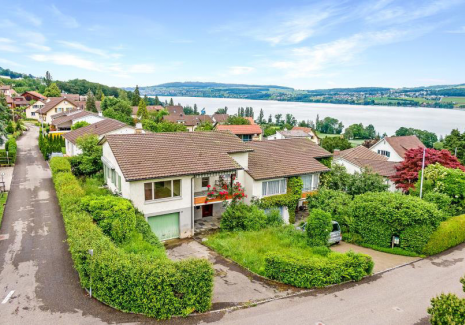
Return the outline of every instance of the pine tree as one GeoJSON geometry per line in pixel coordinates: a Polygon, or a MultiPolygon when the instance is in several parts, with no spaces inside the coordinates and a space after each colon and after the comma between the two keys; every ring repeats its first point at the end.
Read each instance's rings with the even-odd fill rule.
{"type": "Polygon", "coordinates": [[[169,106],[174,106],[174,103],[172,98],[171,97],[169,104],[169,106]]]}
{"type": "Polygon", "coordinates": [[[95,96],[95,100],[100,101],[102,101],[102,97],[104,96],[101,86],[99,85],[96,92],[95,96]]]}
{"type": "Polygon", "coordinates": [[[199,115],[198,108],[196,104],[194,104],[193,113],[195,115],[199,115]]]}
{"type": "Polygon", "coordinates": [[[250,115],[249,111],[249,107],[246,107],[245,110],[245,117],[249,117],[250,115]]]}
{"type": "Polygon", "coordinates": [[[141,99],[139,103],[138,108],[137,115],[140,120],[143,120],[148,118],[148,112],[147,108],[146,101],[141,99]]]}
{"type": "Polygon", "coordinates": [[[96,107],[95,98],[95,97],[90,88],[87,94],[86,108],[84,108],[88,111],[97,113],[98,112],[96,107]]]}
{"type": "Polygon", "coordinates": [[[133,94],[132,101],[132,106],[138,106],[139,103],[141,98],[140,96],[140,92],[137,84],[133,94]]]}
{"type": "Polygon", "coordinates": [[[159,96],[156,96],[154,102],[155,105],[161,105],[161,103],[158,97],[159,96]]]}
{"type": "Polygon", "coordinates": [[[270,113],[268,120],[268,124],[272,124],[273,123],[272,116],[270,113]]]}
{"type": "Polygon", "coordinates": [[[53,80],[51,75],[49,71],[46,71],[45,77],[44,80],[47,87],[48,87],[52,84],[52,80],[53,80]]]}
{"type": "Polygon", "coordinates": [[[50,86],[47,87],[44,92],[43,95],[47,97],[59,97],[61,96],[61,92],[56,83],[51,83],[50,86]]]}
{"type": "Polygon", "coordinates": [[[264,122],[264,114],[263,109],[260,109],[260,111],[258,119],[258,123],[261,124],[264,122]]]}

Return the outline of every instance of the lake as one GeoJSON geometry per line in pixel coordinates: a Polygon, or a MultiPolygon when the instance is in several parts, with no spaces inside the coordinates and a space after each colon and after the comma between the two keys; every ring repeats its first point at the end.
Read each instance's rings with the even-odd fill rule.
{"type": "MultiPolygon", "coordinates": [[[[336,118],[344,123],[345,127],[355,123],[372,124],[381,135],[385,132],[389,135],[393,135],[398,128],[404,126],[434,132],[439,135],[446,135],[456,128],[463,132],[465,127],[465,111],[461,110],[437,109],[433,108],[413,107],[372,106],[310,103],[263,100],[234,99],[222,98],[177,97],[172,97],[175,104],[179,103],[184,106],[197,104],[199,111],[204,107],[207,114],[212,114],[219,108],[228,107],[228,114],[236,114],[238,107],[253,107],[256,119],[261,108],[263,108],[266,120],[271,113],[274,121],[274,114],[282,114],[284,119],[285,114],[289,113],[294,115],[298,121],[303,120],[316,120],[317,113],[321,119],[328,116],[336,118]]],[[[160,100],[169,101],[171,97],[159,96],[160,100]]]]}

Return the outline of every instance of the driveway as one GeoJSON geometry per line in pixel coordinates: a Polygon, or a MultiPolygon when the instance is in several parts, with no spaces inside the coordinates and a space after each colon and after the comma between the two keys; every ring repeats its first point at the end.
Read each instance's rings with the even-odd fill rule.
{"type": "Polygon", "coordinates": [[[258,276],[253,273],[246,270],[235,263],[226,259],[217,253],[193,239],[187,239],[173,241],[166,245],[168,257],[173,260],[179,260],[192,257],[208,259],[213,265],[215,271],[213,295],[213,309],[216,310],[228,307],[243,305],[248,305],[253,302],[261,301],[285,296],[294,293],[299,292],[302,290],[286,285],[277,283],[258,276]]]}
{"type": "Polygon", "coordinates": [[[390,254],[359,246],[344,242],[340,242],[339,244],[333,245],[331,246],[331,250],[342,253],[347,252],[351,250],[358,253],[362,253],[371,256],[375,264],[373,272],[376,273],[388,270],[398,266],[407,264],[420,259],[419,257],[412,257],[390,254]]]}

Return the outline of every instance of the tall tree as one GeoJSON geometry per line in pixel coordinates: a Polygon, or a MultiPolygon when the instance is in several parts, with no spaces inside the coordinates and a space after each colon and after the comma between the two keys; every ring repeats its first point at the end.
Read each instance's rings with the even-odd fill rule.
{"type": "Polygon", "coordinates": [[[268,124],[272,124],[273,123],[272,116],[270,113],[268,120],[268,124]]]}
{"type": "MultiPolygon", "coordinates": [[[[390,179],[396,184],[396,188],[401,189],[406,192],[413,188],[418,179],[419,173],[422,168],[423,152],[423,148],[409,149],[405,154],[405,157],[403,162],[395,166],[396,174],[390,179]]],[[[451,155],[450,151],[444,150],[426,149],[425,156],[425,167],[431,164],[439,163],[443,166],[450,168],[458,168],[465,171],[465,167],[461,165],[458,159],[451,155]]]]}
{"type": "Polygon", "coordinates": [[[199,114],[197,105],[195,104],[194,103],[193,113],[194,115],[198,115],[199,114]]]}
{"type": "Polygon", "coordinates": [[[427,131],[428,130],[423,130],[411,128],[402,127],[397,130],[396,129],[395,135],[398,136],[403,136],[416,135],[425,146],[429,148],[433,148],[434,143],[438,141],[437,135],[435,133],[427,131]]]}
{"type": "Polygon", "coordinates": [[[145,100],[141,99],[139,102],[137,114],[137,117],[141,120],[143,120],[148,118],[148,112],[146,102],[145,100]]]}
{"type": "Polygon", "coordinates": [[[261,107],[260,112],[258,118],[258,123],[260,124],[264,123],[264,113],[262,108],[261,107]]]}
{"type": "Polygon", "coordinates": [[[46,71],[45,77],[44,80],[47,87],[48,87],[52,84],[52,80],[53,80],[51,75],[49,71],[46,71]]]}
{"type": "Polygon", "coordinates": [[[87,95],[86,106],[86,110],[88,111],[97,113],[98,111],[96,107],[95,98],[95,97],[91,90],[89,88],[87,95]]]}
{"type": "Polygon", "coordinates": [[[169,102],[169,106],[174,106],[173,98],[171,98],[169,102]]]}
{"type": "Polygon", "coordinates": [[[286,124],[288,124],[292,126],[295,126],[297,121],[296,121],[295,117],[291,114],[287,113],[289,114],[286,114],[286,124]]]}
{"type": "Polygon", "coordinates": [[[96,92],[95,96],[95,100],[100,101],[102,101],[103,94],[102,87],[99,85],[96,92]]]}
{"type": "Polygon", "coordinates": [[[276,114],[275,117],[276,124],[279,124],[277,125],[281,124],[281,122],[282,114],[276,114]]]}
{"type": "Polygon", "coordinates": [[[446,136],[443,142],[444,145],[443,145],[445,149],[449,150],[453,155],[456,155],[459,160],[463,163],[465,163],[465,132],[461,134],[459,130],[455,129],[453,130],[452,130],[451,134],[446,136]]]}
{"type": "Polygon", "coordinates": [[[138,106],[139,103],[141,98],[140,95],[140,93],[138,85],[137,84],[133,94],[132,99],[132,106],[138,106]]]}
{"type": "Polygon", "coordinates": [[[158,97],[159,96],[155,96],[154,103],[154,105],[161,105],[161,103],[158,97]]]}
{"type": "Polygon", "coordinates": [[[47,97],[59,97],[61,96],[61,92],[56,83],[51,83],[50,86],[47,87],[44,92],[43,95],[47,97]]]}

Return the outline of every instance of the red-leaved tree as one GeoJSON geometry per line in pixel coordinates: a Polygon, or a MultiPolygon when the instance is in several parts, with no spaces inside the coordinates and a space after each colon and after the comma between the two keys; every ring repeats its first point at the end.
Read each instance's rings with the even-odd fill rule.
{"type": "MultiPolygon", "coordinates": [[[[401,189],[405,192],[414,187],[414,185],[418,180],[419,170],[421,172],[423,155],[423,148],[418,148],[416,149],[411,149],[406,152],[404,161],[395,167],[396,169],[396,174],[390,178],[395,184],[397,189],[401,189]]],[[[457,158],[451,154],[448,150],[442,150],[428,149],[427,147],[425,155],[425,167],[431,164],[438,163],[446,167],[456,169],[458,168],[465,171],[465,167],[461,165],[457,158]]]]}

